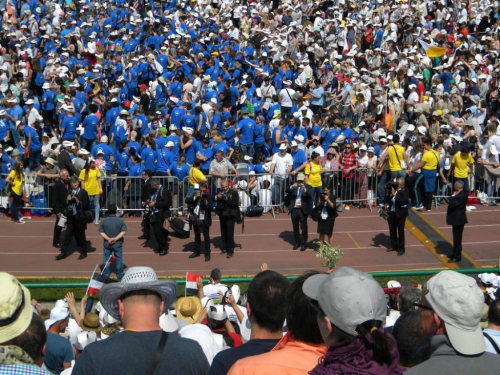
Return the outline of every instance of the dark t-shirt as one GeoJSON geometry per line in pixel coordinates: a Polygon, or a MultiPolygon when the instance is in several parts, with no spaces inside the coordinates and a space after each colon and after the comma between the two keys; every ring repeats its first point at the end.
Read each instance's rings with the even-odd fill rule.
{"type": "Polygon", "coordinates": [[[150,99],[149,95],[145,94],[143,94],[140,99],[140,103],[142,106],[145,113],[149,110],[150,100],[150,99]]]}
{"type": "Polygon", "coordinates": [[[46,351],[44,360],[44,364],[51,373],[56,374],[60,374],[63,370],[63,363],[70,363],[74,358],[74,353],[71,344],[69,340],[59,335],[48,332],[47,334],[46,351]]]}
{"type": "Polygon", "coordinates": [[[234,364],[239,360],[248,357],[262,354],[270,352],[278,343],[280,339],[253,339],[238,347],[219,352],[214,358],[210,370],[209,375],[226,375],[234,364]]]}
{"type": "Polygon", "coordinates": [[[230,89],[225,89],[223,92],[224,100],[223,98],[222,104],[221,102],[223,108],[227,108],[231,107],[231,93],[230,89]]]}
{"type": "MultiPolygon", "coordinates": [[[[161,336],[161,331],[138,332],[124,331],[104,340],[95,342],[85,348],[75,365],[72,374],[77,375],[112,374],[131,375],[145,374],[148,369],[158,346],[161,336]]],[[[166,345],[154,374],[173,375],[203,375],[208,374],[209,364],[199,344],[193,340],[181,338],[174,334],[169,333],[166,345]]]]}

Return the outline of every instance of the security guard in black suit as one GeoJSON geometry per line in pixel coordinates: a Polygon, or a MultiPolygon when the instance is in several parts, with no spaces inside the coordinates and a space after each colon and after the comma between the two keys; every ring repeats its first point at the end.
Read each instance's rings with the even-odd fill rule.
{"type": "Polygon", "coordinates": [[[151,212],[149,208],[149,204],[151,196],[150,180],[152,176],[152,170],[146,169],[142,171],[141,194],[141,200],[144,210],[142,218],[141,226],[143,234],[137,238],[140,239],[149,240],[150,236],[150,222],[151,212]]]}
{"type": "Polygon", "coordinates": [[[164,221],[171,216],[170,209],[172,205],[172,196],[170,191],[164,186],[160,185],[159,181],[155,179],[150,179],[151,196],[149,206],[151,210],[151,217],[150,222],[152,226],[155,237],[159,245],[159,249],[153,252],[158,253],[161,257],[167,254],[169,249],[168,240],[169,233],[163,226],[164,221]]]}
{"type": "Polygon", "coordinates": [[[70,188],[69,181],[69,173],[66,169],[62,169],[59,174],[60,178],[55,181],[53,190],[52,209],[53,214],[55,214],[55,223],[53,235],[53,247],[60,248],[63,246],[60,240],[61,233],[63,228],[58,225],[59,220],[61,216],[65,211],[67,207],[67,201],[68,191],[70,188]]]}
{"type": "Polygon", "coordinates": [[[87,228],[87,223],[84,214],[90,207],[90,202],[88,194],[85,190],[80,188],[80,179],[76,176],[72,176],[70,179],[70,183],[71,187],[68,191],[65,215],[67,218],[65,237],[60,251],[60,255],[56,256],[56,260],[62,260],[68,256],[68,250],[72,237],[75,237],[78,246],[82,248],[78,261],[87,258],[87,244],[85,232],[87,228]]]}
{"type": "Polygon", "coordinates": [[[397,251],[397,255],[400,256],[404,255],[405,251],[405,234],[404,232],[406,219],[409,213],[408,212],[409,190],[404,188],[405,179],[401,177],[397,181],[397,188],[391,187],[391,191],[388,195],[388,212],[389,216],[387,220],[389,225],[391,244],[391,248],[385,250],[388,252],[397,251]]]}
{"type": "Polygon", "coordinates": [[[466,210],[468,195],[464,189],[464,182],[458,179],[454,184],[454,193],[450,196],[448,205],[446,221],[448,225],[452,225],[453,241],[453,253],[448,262],[461,262],[462,246],[462,238],[464,227],[468,222],[466,214],[466,210]]]}
{"type": "Polygon", "coordinates": [[[227,258],[231,258],[234,254],[234,249],[235,245],[234,238],[234,234],[235,224],[237,220],[237,216],[240,215],[239,206],[239,200],[238,193],[234,190],[229,188],[228,181],[226,180],[221,181],[221,190],[217,193],[216,198],[217,203],[216,212],[220,220],[220,224],[222,245],[220,254],[223,255],[225,254],[227,258]]]}
{"type": "Polygon", "coordinates": [[[211,214],[213,210],[213,200],[211,194],[209,194],[207,190],[208,186],[206,182],[202,182],[198,187],[195,183],[195,192],[192,197],[186,198],[186,202],[189,207],[190,222],[193,226],[193,230],[195,235],[195,250],[188,258],[194,258],[201,255],[201,234],[203,234],[205,249],[204,248],[205,261],[210,261],[211,257],[210,240],[210,228],[212,223],[211,214]]]}
{"type": "Polygon", "coordinates": [[[307,249],[308,237],[308,228],[307,219],[311,212],[312,208],[312,191],[309,191],[304,183],[305,176],[302,172],[297,175],[297,182],[290,187],[291,191],[291,200],[288,208],[290,213],[293,226],[294,238],[294,244],[293,251],[300,247],[300,251],[304,251],[307,249]],[[299,232],[301,228],[302,233],[299,232]]]}

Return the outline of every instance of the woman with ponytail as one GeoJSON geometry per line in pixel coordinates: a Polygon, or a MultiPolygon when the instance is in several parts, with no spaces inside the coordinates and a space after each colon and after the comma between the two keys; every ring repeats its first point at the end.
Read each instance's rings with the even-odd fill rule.
{"type": "Polygon", "coordinates": [[[321,357],[318,364],[309,374],[314,375],[346,374],[369,375],[399,375],[403,373],[402,369],[398,368],[399,355],[394,338],[382,328],[386,317],[387,309],[384,291],[371,275],[356,270],[348,267],[343,267],[336,270],[329,275],[320,274],[312,276],[303,284],[303,292],[312,299],[311,306],[318,313],[317,320],[323,339],[329,348],[325,356],[321,357]]]}

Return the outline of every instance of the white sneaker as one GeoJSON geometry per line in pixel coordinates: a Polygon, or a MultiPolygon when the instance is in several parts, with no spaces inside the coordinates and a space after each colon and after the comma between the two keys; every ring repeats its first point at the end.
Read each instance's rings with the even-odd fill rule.
{"type": "Polygon", "coordinates": [[[471,210],[472,212],[472,208],[471,207],[473,206],[466,206],[466,211],[470,212],[471,210]]]}
{"type": "Polygon", "coordinates": [[[424,209],[423,205],[418,205],[420,206],[413,207],[413,210],[419,211],[424,209]]]}
{"type": "Polygon", "coordinates": [[[99,225],[100,222],[97,218],[95,221],[95,225],[99,225]]]}

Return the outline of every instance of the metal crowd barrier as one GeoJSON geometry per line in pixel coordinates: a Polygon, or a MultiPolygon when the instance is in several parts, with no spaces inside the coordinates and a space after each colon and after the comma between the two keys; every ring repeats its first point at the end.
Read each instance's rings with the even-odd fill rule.
{"type": "MultiPolygon", "coordinates": [[[[239,178],[234,175],[228,175],[227,179],[233,189],[237,190],[240,197],[240,208],[244,213],[249,205],[259,205],[264,207],[264,213],[270,212],[274,215],[275,211],[284,211],[284,201],[290,186],[295,182],[297,175],[284,176],[268,173],[260,174],[240,173],[239,178]]],[[[353,171],[352,176],[347,177],[342,174],[342,170],[322,170],[322,177],[323,186],[327,185],[343,204],[352,204],[370,208],[377,203],[377,194],[378,180],[373,170],[359,168],[353,171]]],[[[102,176],[101,181],[103,192],[99,198],[100,211],[105,211],[110,204],[114,203],[120,209],[129,214],[139,214],[142,210],[142,181],[140,177],[116,176],[102,176]]],[[[26,172],[24,178],[25,205],[21,208],[30,210],[37,215],[41,215],[50,211],[52,204],[54,184],[57,178],[38,177],[35,172],[26,172]]],[[[185,213],[187,209],[184,200],[190,190],[189,177],[181,181],[175,177],[165,176],[154,176],[161,184],[171,190],[173,195],[172,214],[181,215],[185,213]]],[[[207,175],[210,191],[214,196],[220,188],[220,179],[207,175]]],[[[2,188],[0,195],[0,207],[7,208],[8,200],[2,188]]],[[[0,177],[5,180],[6,175],[0,177]]]]}

